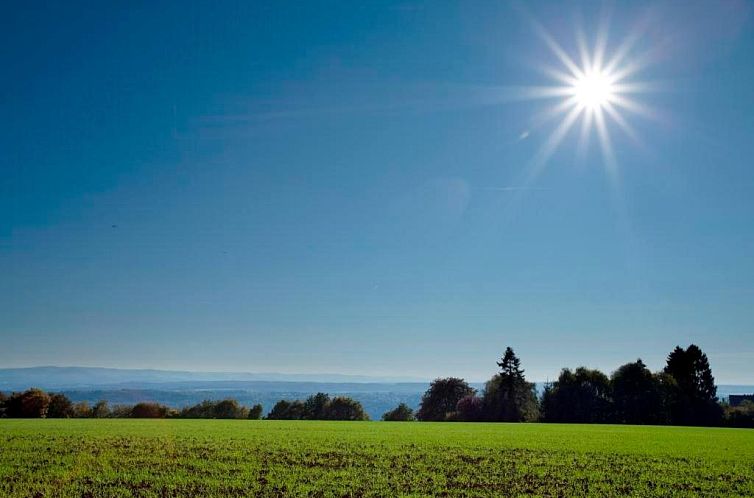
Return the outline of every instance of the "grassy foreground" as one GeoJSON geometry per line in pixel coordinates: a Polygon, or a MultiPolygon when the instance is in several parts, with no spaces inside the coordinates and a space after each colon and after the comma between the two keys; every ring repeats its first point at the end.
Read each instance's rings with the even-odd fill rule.
{"type": "Polygon", "coordinates": [[[75,419],[67,420],[0,420],[0,496],[125,496],[507,496],[528,495],[551,496],[754,496],[754,430],[584,425],[342,422],[182,420],[75,419]]]}

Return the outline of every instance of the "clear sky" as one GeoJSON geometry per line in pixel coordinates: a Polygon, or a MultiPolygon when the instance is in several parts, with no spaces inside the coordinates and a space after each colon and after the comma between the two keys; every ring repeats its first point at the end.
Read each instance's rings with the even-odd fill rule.
{"type": "Polygon", "coordinates": [[[344,373],[428,377],[453,374],[475,381],[489,377],[506,345],[515,347],[531,380],[553,379],[562,367],[584,365],[610,370],[638,357],[657,370],[672,347],[695,342],[707,352],[719,383],[754,383],[754,4],[745,1],[616,3],[396,2],[14,2],[5,6],[0,25],[0,366],[8,367],[52,364],[174,369],[344,373]],[[620,121],[606,119],[610,156],[602,150],[598,126],[575,123],[554,148],[553,134],[566,118],[545,112],[565,98],[527,99],[554,81],[545,68],[567,69],[547,41],[554,40],[580,67],[578,31],[592,48],[607,18],[606,58],[634,39],[618,69],[630,66],[634,106],[619,109],[620,121]]]}

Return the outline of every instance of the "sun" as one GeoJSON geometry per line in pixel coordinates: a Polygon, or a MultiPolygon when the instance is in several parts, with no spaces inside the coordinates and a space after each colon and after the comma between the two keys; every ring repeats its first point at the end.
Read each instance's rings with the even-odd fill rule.
{"type": "Polygon", "coordinates": [[[575,98],[578,105],[583,108],[592,111],[601,109],[605,106],[613,101],[616,90],[611,77],[602,70],[599,69],[590,71],[575,79],[572,86],[572,93],[575,98]]]}
{"type": "Polygon", "coordinates": [[[535,30],[550,50],[558,64],[554,66],[543,60],[539,66],[545,75],[554,80],[552,85],[524,87],[523,99],[546,99],[557,101],[532,118],[526,137],[532,129],[553,122],[554,126],[530,164],[531,176],[536,176],[563,141],[575,128],[579,128],[577,153],[582,156],[589,146],[591,136],[596,135],[605,167],[612,176],[616,175],[617,163],[613,149],[610,128],[616,126],[637,144],[642,145],[628,118],[630,114],[651,118],[657,118],[653,111],[636,100],[634,96],[650,90],[654,85],[633,80],[636,74],[651,61],[650,52],[639,56],[631,54],[637,43],[642,37],[641,31],[633,31],[611,51],[608,47],[607,38],[608,27],[605,22],[597,31],[594,44],[590,47],[587,42],[585,32],[576,32],[577,48],[574,54],[569,53],[542,26],[535,22],[535,30]]]}

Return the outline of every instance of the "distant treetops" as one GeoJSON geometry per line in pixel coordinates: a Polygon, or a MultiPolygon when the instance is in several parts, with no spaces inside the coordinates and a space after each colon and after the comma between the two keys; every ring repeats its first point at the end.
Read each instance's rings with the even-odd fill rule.
{"type": "MultiPolygon", "coordinates": [[[[507,348],[497,365],[499,369],[479,393],[462,379],[452,377],[435,379],[424,394],[417,412],[403,403],[381,416],[384,421],[475,421],[652,424],[754,427],[754,404],[748,401],[734,407],[717,402],[717,391],[707,357],[699,347],[693,344],[686,348],[676,347],[668,356],[664,370],[652,373],[640,359],[623,365],[609,376],[599,371],[582,367],[562,370],[557,380],[546,386],[540,399],[533,383],[526,380],[520,360],[511,347],[507,348]]],[[[33,388],[7,396],[0,392],[0,417],[51,418],[89,417],[178,418],[262,419],[263,405],[243,406],[233,399],[206,401],[177,410],[158,403],[148,402],[110,407],[105,400],[90,406],[87,402],[73,403],[64,395],[33,388]]],[[[360,421],[369,419],[360,403],[348,397],[317,393],[304,400],[282,400],[277,402],[265,418],[272,420],[343,420],[360,421]]]]}
{"type": "Polygon", "coordinates": [[[348,420],[357,421],[370,420],[360,403],[348,397],[340,396],[333,398],[324,393],[317,393],[303,401],[297,400],[292,401],[282,400],[277,402],[266,418],[270,420],[348,420]]]}
{"type": "MultiPolygon", "coordinates": [[[[0,392],[0,417],[23,418],[179,418],[202,419],[262,419],[263,406],[259,404],[248,407],[242,406],[234,399],[226,399],[218,401],[205,400],[195,405],[178,410],[159,403],[151,402],[141,402],[134,405],[117,405],[110,407],[106,401],[100,401],[91,407],[86,401],[74,404],[64,395],[59,393],[47,393],[39,389],[33,388],[26,391],[13,393],[9,397],[0,392]]],[[[340,396],[332,398],[324,393],[317,393],[303,401],[297,400],[292,401],[282,400],[277,402],[266,418],[272,420],[370,420],[359,402],[348,397],[340,396]]]]}
{"type": "Polygon", "coordinates": [[[0,417],[21,418],[207,418],[230,419],[260,419],[264,408],[259,404],[249,407],[241,406],[234,398],[217,401],[206,401],[178,410],[156,402],[140,402],[133,405],[115,405],[111,407],[106,400],[99,401],[92,406],[87,402],[72,403],[63,393],[47,393],[39,389],[33,388],[26,391],[13,393],[9,397],[0,392],[0,417]]]}

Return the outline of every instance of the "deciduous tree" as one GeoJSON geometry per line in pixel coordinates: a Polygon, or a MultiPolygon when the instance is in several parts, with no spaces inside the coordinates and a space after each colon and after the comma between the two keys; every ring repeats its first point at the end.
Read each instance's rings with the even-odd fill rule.
{"type": "Polygon", "coordinates": [[[542,398],[541,408],[543,421],[550,422],[591,423],[606,423],[611,420],[612,408],[612,392],[609,378],[603,373],[598,370],[591,370],[584,367],[580,367],[573,371],[566,369],[562,370],[557,380],[545,388],[542,398]]]}
{"type": "Polygon", "coordinates": [[[382,421],[415,421],[414,411],[408,405],[404,403],[400,403],[397,407],[389,411],[385,412],[382,416],[382,421]]]}
{"type": "Polygon", "coordinates": [[[435,379],[423,396],[421,402],[417,415],[417,419],[425,421],[443,421],[454,414],[458,402],[465,396],[474,394],[475,390],[468,385],[463,379],[451,377],[435,379]]]}
{"type": "Polygon", "coordinates": [[[339,396],[332,399],[327,405],[325,415],[326,419],[331,420],[339,420],[362,421],[369,420],[368,416],[359,402],[351,398],[342,396],[339,396]]]}
{"type": "Polygon", "coordinates": [[[47,416],[49,418],[69,418],[75,415],[73,404],[68,397],[61,393],[55,393],[50,395],[50,403],[48,407],[47,416]]]}
{"type": "Polygon", "coordinates": [[[263,411],[263,406],[260,404],[254,404],[249,410],[248,415],[248,419],[255,420],[261,419],[263,411]]]}
{"type": "Polygon", "coordinates": [[[665,405],[663,395],[664,391],[661,377],[652,373],[639,358],[637,361],[623,365],[614,372],[611,377],[615,411],[615,421],[619,423],[636,424],[659,424],[664,423],[668,416],[664,409],[665,405]]]}

